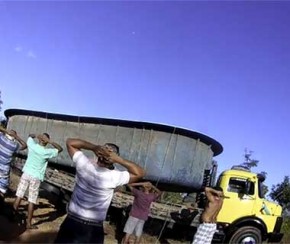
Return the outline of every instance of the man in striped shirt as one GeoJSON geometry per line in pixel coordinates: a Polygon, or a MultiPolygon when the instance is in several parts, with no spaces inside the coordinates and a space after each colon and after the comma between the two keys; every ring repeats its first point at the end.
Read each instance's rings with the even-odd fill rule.
{"type": "Polygon", "coordinates": [[[8,189],[9,185],[10,176],[11,162],[13,158],[13,154],[18,151],[26,149],[27,147],[26,143],[17,135],[16,131],[12,130],[8,131],[4,128],[0,126],[0,205],[4,204],[5,195],[8,189]]]}

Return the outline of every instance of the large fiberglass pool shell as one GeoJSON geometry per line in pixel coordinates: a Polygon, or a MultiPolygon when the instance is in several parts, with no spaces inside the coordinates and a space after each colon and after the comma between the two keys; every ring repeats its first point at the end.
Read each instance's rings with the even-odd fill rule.
{"type": "MultiPolygon", "coordinates": [[[[52,140],[58,143],[64,148],[66,139],[71,137],[76,138],[80,138],[101,145],[107,142],[116,143],[120,148],[120,155],[125,158],[135,162],[146,169],[146,179],[169,186],[178,186],[179,188],[196,189],[202,185],[204,170],[211,168],[213,157],[221,153],[223,149],[220,143],[209,137],[200,133],[181,128],[165,125],[153,123],[101,118],[75,116],[34,111],[14,109],[9,109],[4,112],[8,120],[7,129],[14,129],[23,139],[27,139],[29,134],[33,133],[38,134],[45,132],[49,134],[52,140]]],[[[65,149],[58,157],[52,160],[55,163],[67,166],[74,167],[74,164],[65,149]]],[[[90,151],[84,152],[90,157],[95,157],[90,151]]]]}

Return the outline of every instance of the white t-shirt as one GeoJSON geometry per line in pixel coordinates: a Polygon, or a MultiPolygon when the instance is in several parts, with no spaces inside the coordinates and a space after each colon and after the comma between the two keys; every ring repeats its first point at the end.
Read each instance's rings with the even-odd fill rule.
{"type": "Polygon", "coordinates": [[[81,151],[77,151],[73,156],[73,160],[76,164],[76,182],[72,197],[68,208],[68,212],[83,219],[86,219],[92,221],[101,221],[105,220],[107,212],[113,196],[114,190],[117,186],[128,184],[130,176],[128,171],[110,170],[106,168],[99,166],[87,158],[81,151]]]}

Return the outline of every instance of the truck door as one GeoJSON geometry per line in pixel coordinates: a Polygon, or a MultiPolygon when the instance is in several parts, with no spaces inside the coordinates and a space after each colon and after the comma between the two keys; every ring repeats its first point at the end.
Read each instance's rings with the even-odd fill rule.
{"type": "Polygon", "coordinates": [[[224,201],[223,206],[218,216],[218,221],[221,222],[230,223],[237,219],[241,217],[252,215],[254,211],[255,199],[255,183],[244,178],[232,176],[228,178],[228,182],[226,187],[223,187],[224,191],[224,195],[230,198],[225,198],[224,201]],[[248,190],[245,190],[247,186],[248,190]],[[249,194],[244,194],[247,192],[249,194]]]}

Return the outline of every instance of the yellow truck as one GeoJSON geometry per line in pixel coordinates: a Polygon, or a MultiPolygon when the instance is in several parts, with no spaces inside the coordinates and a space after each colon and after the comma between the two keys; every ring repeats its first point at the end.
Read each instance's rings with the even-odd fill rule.
{"type": "Polygon", "coordinates": [[[218,216],[218,230],[217,235],[220,235],[222,241],[233,243],[262,243],[262,241],[275,242],[280,242],[283,236],[284,235],[280,232],[283,219],[282,218],[282,209],[280,205],[269,201],[264,198],[262,190],[262,184],[265,179],[263,175],[253,173],[246,169],[241,167],[233,167],[232,169],[222,172],[217,181],[217,185],[222,186],[224,193],[228,198],[224,199],[223,207],[218,216]]]}
{"type": "MultiPolygon", "coordinates": [[[[242,167],[235,167],[220,174],[216,181],[217,165],[213,158],[223,152],[223,146],[212,138],[201,133],[178,127],[147,122],[91,117],[77,116],[19,109],[7,109],[5,113],[8,129],[14,129],[22,138],[26,138],[30,133],[49,133],[51,137],[65,148],[65,142],[67,137],[78,137],[99,144],[110,142],[118,144],[121,150],[121,156],[137,163],[147,171],[145,179],[154,183],[162,190],[170,192],[191,193],[196,193],[196,197],[192,203],[198,202],[195,216],[190,225],[195,228],[199,223],[199,217],[204,207],[204,196],[198,191],[204,186],[212,186],[216,184],[222,187],[226,196],[223,207],[218,216],[218,228],[213,241],[236,243],[260,243],[264,241],[273,242],[279,242],[284,234],[280,233],[282,222],[282,208],[278,204],[268,201],[263,197],[262,190],[263,176],[252,172],[242,167]]],[[[65,150],[55,159],[50,161],[42,187],[54,193],[59,195],[60,200],[68,200],[74,186],[74,180],[75,166],[65,150]]],[[[150,218],[162,220],[166,223],[175,223],[171,213],[180,211],[186,207],[184,203],[176,204],[158,201],[151,205],[150,218]]],[[[125,191],[115,192],[111,207],[123,209],[132,203],[133,197],[125,191]]],[[[16,156],[15,167],[22,168],[27,152],[16,156]]]]}
{"type": "MultiPolygon", "coordinates": [[[[282,210],[281,206],[264,198],[262,191],[262,184],[265,179],[263,175],[254,173],[243,167],[235,166],[230,169],[223,172],[219,175],[216,185],[221,186],[226,197],[224,200],[223,206],[217,218],[217,230],[214,236],[213,243],[261,243],[265,241],[273,243],[281,241],[283,235],[280,231],[283,220],[282,215],[282,210]]],[[[154,219],[160,219],[173,224],[175,221],[171,214],[173,212],[178,212],[188,207],[188,203],[172,204],[159,201],[151,205],[150,217],[154,219]]],[[[116,192],[112,202],[113,206],[124,209],[133,202],[133,197],[127,192],[116,192]]],[[[202,201],[203,195],[199,193],[196,198],[200,203],[198,206],[197,213],[191,224],[194,230],[198,226],[200,217],[204,207],[205,201],[202,201]]],[[[190,205],[194,205],[193,201],[190,205]]]]}

